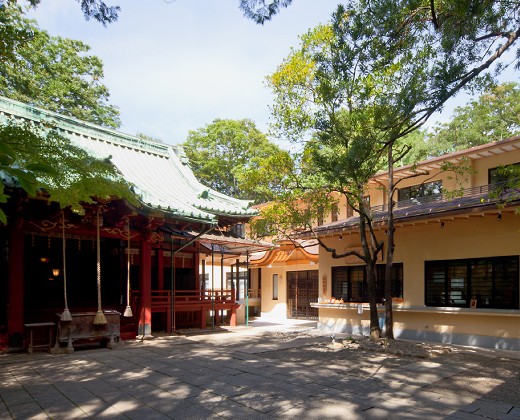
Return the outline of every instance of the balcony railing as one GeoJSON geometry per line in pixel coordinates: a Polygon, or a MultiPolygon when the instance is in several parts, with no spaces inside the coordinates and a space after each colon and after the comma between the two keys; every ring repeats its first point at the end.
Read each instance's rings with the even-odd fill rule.
{"type": "MultiPolygon", "coordinates": [[[[500,192],[502,197],[506,193],[512,193],[513,191],[507,189],[507,186],[511,184],[511,181],[505,182],[484,185],[460,190],[452,192],[444,192],[440,194],[413,198],[396,202],[393,209],[404,209],[417,206],[440,203],[452,203],[458,199],[469,198],[486,198],[489,200],[497,200],[500,192]],[[498,194],[496,197],[494,193],[498,194]]],[[[372,206],[371,211],[375,213],[388,211],[388,204],[384,204],[384,205],[372,206]]]]}

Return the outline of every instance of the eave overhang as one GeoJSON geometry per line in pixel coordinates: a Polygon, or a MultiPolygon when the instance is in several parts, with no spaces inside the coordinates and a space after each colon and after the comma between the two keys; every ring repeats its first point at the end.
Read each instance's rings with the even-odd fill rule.
{"type": "Polygon", "coordinates": [[[68,139],[75,145],[85,150],[93,156],[102,159],[110,158],[125,180],[131,184],[144,207],[185,220],[197,221],[202,223],[217,224],[222,217],[246,220],[257,214],[256,210],[250,207],[251,201],[236,199],[214,191],[201,184],[194,176],[180,147],[170,145],[129,135],[110,129],[28,105],[0,96],[0,123],[14,122],[23,123],[30,122],[44,133],[52,131],[68,139]]]}
{"type": "MultiPolygon", "coordinates": [[[[444,163],[456,164],[466,159],[473,160],[504,154],[520,149],[520,136],[515,136],[503,140],[482,145],[433,158],[413,164],[407,165],[394,169],[394,181],[416,175],[419,172],[428,172],[440,170],[444,163]]],[[[369,182],[369,184],[378,184],[388,182],[388,171],[379,171],[369,182]]]]}
{"type": "MultiPolygon", "coordinates": [[[[394,210],[394,223],[396,226],[403,225],[412,225],[416,223],[427,222],[432,221],[437,222],[457,218],[466,218],[474,216],[497,215],[502,212],[512,212],[520,206],[520,195],[515,197],[509,197],[506,201],[502,201],[492,198],[482,196],[458,198],[447,202],[436,202],[425,204],[418,204],[414,206],[394,210]]],[[[315,233],[321,237],[341,234],[345,232],[349,233],[357,230],[359,226],[359,216],[355,216],[341,221],[320,226],[314,229],[315,233]]],[[[388,211],[375,211],[373,214],[373,224],[376,229],[383,229],[387,227],[388,219],[388,211]]],[[[304,233],[301,237],[306,237],[310,233],[304,233]]]]}

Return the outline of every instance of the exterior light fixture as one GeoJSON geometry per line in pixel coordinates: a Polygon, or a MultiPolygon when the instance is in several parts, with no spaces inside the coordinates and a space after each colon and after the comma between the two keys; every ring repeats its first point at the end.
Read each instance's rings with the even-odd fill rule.
{"type": "Polygon", "coordinates": [[[60,269],[58,268],[53,268],[52,271],[53,276],[56,277],[60,275],[60,269]]]}
{"type": "Polygon", "coordinates": [[[48,263],[49,262],[49,258],[47,257],[41,257],[40,260],[40,262],[44,263],[48,263]]]}

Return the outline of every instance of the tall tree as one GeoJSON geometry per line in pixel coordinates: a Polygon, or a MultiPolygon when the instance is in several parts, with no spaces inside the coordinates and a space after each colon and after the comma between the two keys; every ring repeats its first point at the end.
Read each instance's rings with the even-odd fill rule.
{"type": "MultiPolygon", "coordinates": [[[[14,2],[0,4],[0,94],[63,114],[109,127],[119,127],[119,116],[116,108],[107,104],[108,90],[101,82],[103,74],[101,61],[97,57],[85,55],[89,47],[80,42],[50,36],[24,17],[21,8],[14,2]]],[[[91,202],[94,196],[101,197],[116,196],[133,200],[133,195],[110,162],[94,159],[84,151],[72,145],[68,139],[60,136],[49,127],[5,122],[0,128],[0,169],[4,175],[0,184],[0,203],[6,205],[10,194],[7,187],[18,186],[34,196],[39,189],[45,190],[51,201],[59,202],[62,208],[69,207],[79,210],[82,203],[91,202]]],[[[0,208],[0,223],[7,223],[6,214],[0,208]]]]}
{"type": "Polygon", "coordinates": [[[39,106],[64,115],[71,116],[100,125],[115,128],[120,126],[119,112],[116,107],[108,103],[109,93],[108,89],[103,83],[103,66],[100,58],[87,54],[91,47],[79,41],[50,36],[47,32],[39,29],[36,23],[25,18],[19,6],[15,5],[5,5],[0,8],[0,20],[3,24],[1,29],[14,38],[0,41],[0,95],[23,102],[30,105],[39,106]]]}
{"type": "Polygon", "coordinates": [[[279,130],[292,139],[301,139],[308,133],[312,136],[306,147],[306,158],[299,179],[291,189],[291,194],[284,195],[279,211],[275,212],[271,206],[262,216],[273,217],[271,225],[280,225],[279,221],[293,220],[293,225],[283,226],[290,232],[302,228],[314,232],[312,227],[319,215],[336,196],[343,196],[359,215],[359,231],[362,253],[355,250],[339,251],[317,236],[321,246],[336,258],[354,255],[366,263],[369,297],[371,338],[378,338],[380,334],[376,303],[376,263],[384,245],[376,236],[370,207],[366,200],[366,186],[370,178],[382,167],[385,133],[377,127],[376,121],[382,109],[373,102],[374,87],[382,82],[374,74],[357,67],[355,63],[368,63],[370,58],[365,55],[366,48],[353,42],[345,44],[337,36],[333,25],[318,27],[302,36],[302,47],[294,50],[269,80],[275,94],[275,104],[274,108],[279,130]],[[289,211],[290,219],[282,213],[289,211]],[[300,202],[305,206],[293,204],[300,202]]]}
{"type": "Polygon", "coordinates": [[[520,85],[516,83],[505,83],[486,90],[478,99],[472,100],[466,105],[455,109],[450,121],[435,127],[432,133],[428,134],[425,151],[426,157],[437,156],[503,139],[520,134],[520,85]]]}
{"type": "MultiPolygon", "coordinates": [[[[485,72],[493,63],[500,72],[500,60],[505,51],[515,43],[520,33],[515,15],[519,7],[506,2],[494,2],[490,5],[465,1],[436,2],[383,0],[375,2],[361,0],[350,3],[348,7],[339,6],[333,17],[330,30],[315,30],[313,43],[306,45],[304,37],[301,49],[293,51],[290,57],[270,79],[276,95],[274,110],[282,134],[297,140],[310,130],[326,149],[335,143],[349,147],[354,132],[341,115],[347,111],[347,122],[351,121],[352,116],[362,115],[371,126],[374,137],[367,138],[365,145],[370,151],[378,143],[377,156],[384,157],[388,169],[387,202],[388,207],[385,286],[387,333],[393,339],[390,287],[394,247],[393,208],[397,183],[393,178],[393,164],[402,158],[410,147],[399,148],[398,140],[414,132],[451,97],[465,87],[477,88],[491,79],[491,74],[485,72]]],[[[370,212],[360,215],[360,219],[370,220],[370,212]]],[[[362,243],[364,234],[363,225],[360,231],[362,243]]],[[[363,211],[362,202],[357,207],[363,211]]],[[[354,171],[350,176],[357,177],[354,171]]]]}
{"type": "Polygon", "coordinates": [[[286,165],[290,163],[289,154],[267,139],[263,133],[259,131],[251,120],[239,120],[217,119],[210,124],[195,131],[190,131],[184,146],[192,169],[199,180],[208,186],[218,191],[238,198],[251,199],[258,203],[271,199],[273,192],[284,175],[286,165]]]}

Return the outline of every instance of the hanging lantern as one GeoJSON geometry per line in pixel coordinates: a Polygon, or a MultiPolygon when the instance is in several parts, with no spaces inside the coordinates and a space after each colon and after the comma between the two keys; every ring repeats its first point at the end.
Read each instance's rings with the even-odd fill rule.
{"type": "Polygon", "coordinates": [[[95,325],[103,325],[107,324],[107,320],[102,310],[101,297],[101,275],[100,252],[100,212],[98,207],[96,220],[97,242],[96,246],[97,250],[97,293],[98,307],[93,323],[95,325]]]}

